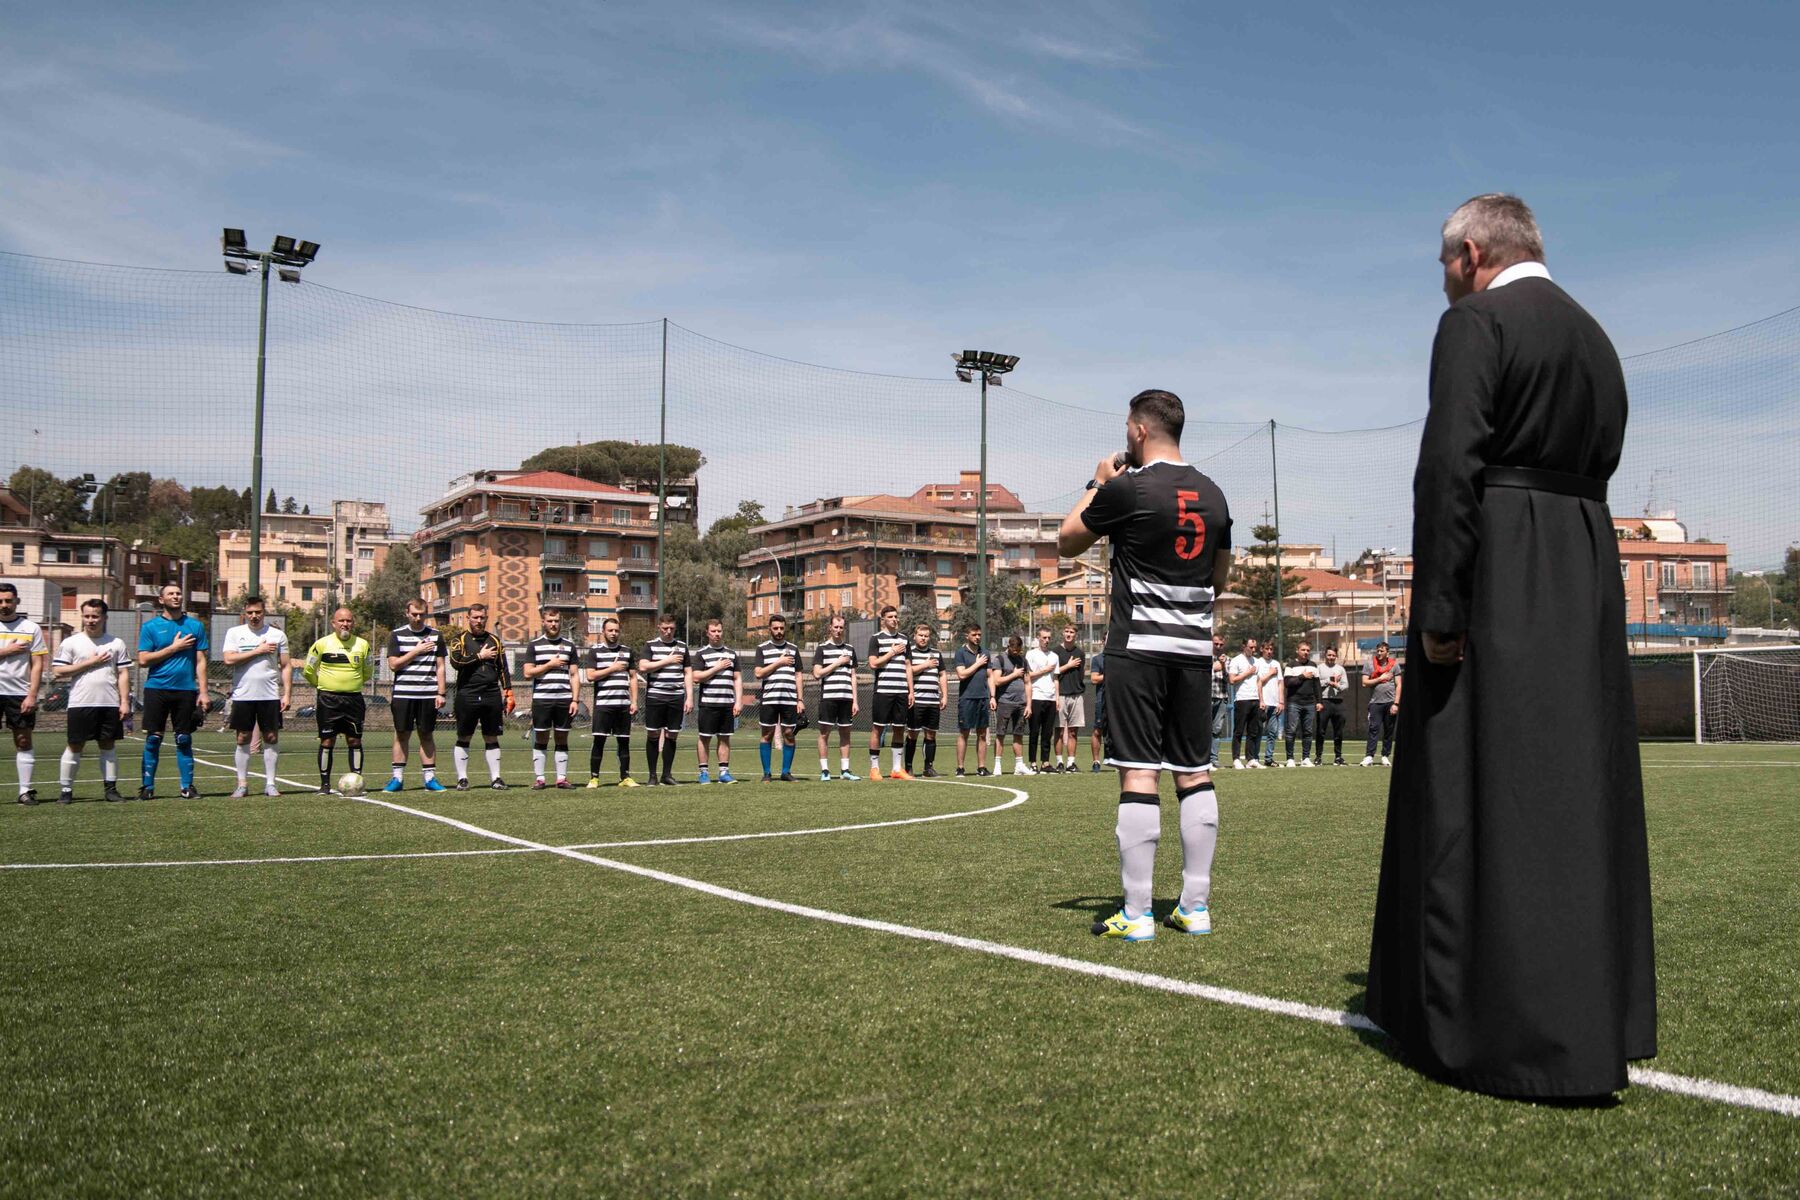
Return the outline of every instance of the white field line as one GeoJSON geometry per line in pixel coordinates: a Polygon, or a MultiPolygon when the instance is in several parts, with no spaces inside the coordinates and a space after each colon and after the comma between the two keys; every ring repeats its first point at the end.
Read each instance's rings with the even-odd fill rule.
{"type": "Polygon", "coordinates": [[[1800,767],[1800,761],[1776,760],[1741,760],[1733,762],[1690,763],[1662,762],[1640,764],[1645,769],[1728,769],[1744,766],[1773,766],[1793,768],[1800,767]]]}
{"type": "Polygon", "coordinates": [[[377,853],[318,856],[292,856],[230,859],[99,862],[72,863],[68,862],[42,863],[0,863],[0,870],[15,871],[46,870],[92,870],[138,868],[177,868],[346,862],[532,854],[535,850],[509,848],[453,851],[377,853]]]}
{"type": "MultiPolygon", "coordinates": [[[[819,921],[924,941],[1170,993],[1357,1030],[1379,1031],[1367,1016],[1082,960],[1032,949],[839,913],[762,897],[667,872],[599,857],[577,849],[551,846],[365,795],[360,801],[443,824],[480,837],[548,853],[748,905],[819,921]]],[[[1628,1077],[1639,1086],[1741,1107],[1800,1118],[1800,1097],[1713,1081],[1632,1067],[1628,1077]]],[[[1002,785],[963,784],[957,785],[1010,791],[1023,802],[1025,793],[1002,785]]]]}

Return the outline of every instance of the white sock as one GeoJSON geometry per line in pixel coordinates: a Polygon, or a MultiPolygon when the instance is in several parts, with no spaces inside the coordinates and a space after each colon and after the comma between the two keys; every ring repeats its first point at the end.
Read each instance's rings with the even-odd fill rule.
{"type": "Polygon", "coordinates": [[[245,743],[236,745],[234,751],[234,760],[238,783],[239,787],[246,787],[251,753],[249,746],[245,743]]]}
{"type": "Polygon", "coordinates": [[[459,745],[454,748],[453,755],[457,777],[461,780],[466,780],[468,775],[469,755],[467,748],[459,745]]]}
{"type": "MultiPolygon", "coordinates": [[[[544,777],[546,760],[546,753],[544,749],[534,747],[532,757],[535,776],[540,779],[544,777]]],[[[494,770],[493,759],[489,757],[490,770],[494,770]]]]}
{"type": "Polygon", "coordinates": [[[1208,904],[1210,889],[1210,875],[1218,833],[1218,807],[1216,790],[1210,783],[1183,796],[1180,801],[1180,831],[1183,853],[1181,906],[1189,910],[1208,904]]]}
{"type": "Polygon", "coordinates": [[[498,746],[485,749],[484,755],[491,781],[500,779],[501,763],[501,750],[498,746]]]}
{"type": "Polygon", "coordinates": [[[892,749],[892,769],[896,771],[900,770],[903,765],[903,749],[897,746],[892,749]]]}
{"type": "Polygon", "coordinates": [[[117,758],[116,749],[109,748],[100,750],[99,755],[103,779],[107,784],[115,784],[117,780],[117,758]]]}
{"type": "Polygon", "coordinates": [[[61,757],[60,781],[63,791],[72,788],[80,761],[80,755],[73,748],[65,747],[61,757]]]}
{"type": "Polygon", "coordinates": [[[392,780],[404,782],[405,764],[397,764],[392,766],[392,780]]]}
{"type": "Polygon", "coordinates": [[[879,773],[879,749],[870,753],[870,769],[872,773],[879,773]]]}
{"type": "Polygon", "coordinates": [[[266,786],[272,787],[276,785],[277,767],[279,750],[276,745],[265,743],[262,749],[262,758],[264,766],[265,782],[266,786]]]}
{"type": "Polygon", "coordinates": [[[840,753],[840,767],[841,773],[848,774],[850,769],[850,755],[846,752],[840,753]]]}
{"type": "Polygon", "coordinates": [[[554,760],[557,780],[567,779],[569,755],[568,751],[564,749],[557,749],[554,753],[554,760]]]}
{"type": "Polygon", "coordinates": [[[18,786],[21,794],[31,789],[31,778],[35,761],[34,751],[29,750],[18,750],[15,756],[15,760],[18,776],[18,786]]]}
{"type": "Polygon", "coordinates": [[[1124,912],[1127,917],[1136,918],[1151,910],[1155,855],[1160,835],[1160,806],[1153,803],[1123,802],[1119,804],[1116,832],[1120,854],[1124,912]]]}
{"type": "Polygon", "coordinates": [[[422,764],[421,770],[422,778],[427,781],[435,780],[436,771],[435,764],[430,764],[426,765],[422,764]]]}

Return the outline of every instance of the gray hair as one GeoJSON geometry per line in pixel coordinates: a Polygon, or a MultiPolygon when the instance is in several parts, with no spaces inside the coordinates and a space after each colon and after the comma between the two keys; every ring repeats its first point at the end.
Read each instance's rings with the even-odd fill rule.
{"type": "Polygon", "coordinates": [[[1465,240],[1480,246],[1497,267],[1544,259],[1543,238],[1531,209],[1518,197],[1500,193],[1489,193],[1470,198],[1449,215],[1442,228],[1442,260],[1448,261],[1460,254],[1465,240]]]}

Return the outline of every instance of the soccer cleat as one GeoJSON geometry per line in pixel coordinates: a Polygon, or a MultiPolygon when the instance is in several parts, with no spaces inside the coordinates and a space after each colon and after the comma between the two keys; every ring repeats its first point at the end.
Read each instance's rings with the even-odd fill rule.
{"type": "Polygon", "coordinates": [[[404,786],[402,780],[398,779],[390,779],[388,782],[381,790],[388,793],[397,793],[404,790],[404,786]]]}
{"type": "Polygon", "coordinates": [[[1347,761],[1341,757],[1334,758],[1333,766],[1348,766],[1347,761]]]}
{"type": "Polygon", "coordinates": [[[573,786],[566,777],[559,777],[555,783],[555,787],[560,790],[570,790],[573,786]]]}
{"type": "Polygon", "coordinates": [[[1381,759],[1381,765],[1385,767],[1391,767],[1392,765],[1391,758],[1384,754],[1381,759]]]}
{"type": "Polygon", "coordinates": [[[617,786],[623,788],[635,788],[639,786],[636,780],[629,776],[622,776],[618,782],[617,786]]]}
{"type": "Polygon", "coordinates": [[[601,785],[597,775],[590,775],[589,779],[586,785],[589,790],[598,789],[601,785]]]}
{"type": "Polygon", "coordinates": [[[982,767],[976,771],[977,777],[990,777],[991,773],[988,768],[982,767]]]}
{"type": "Polygon", "coordinates": [[[860,781],[860,777],[854,774],[847,769],[843,769],[837,777],[840,781],[852,781],[850,782],[860,781]]]}
{"type": "Polygon", "coordinates": [[[955,777],[960,778],[965,777],[966,773],[964,769],[960,767],[956,768],[954,773],[955,777]]]}
{"type": "Polygon", "coordinates": [[[1197,905],[1192,909],[1186,909],[1178,904],[1163,921],[1164,925],[1184,933],[1198,935],[1212,933],[1209,908],[1204,904],[1197,905]]]}
{"type": "Polygon", "coordinates": [[[148,801],[154,799],[154,793],[152,788],[148,787],[140,787],[137,793],[136,798],[140,801],[148,801]]]}
{"type": "Polygon", "coordinates": [[[263,793],[266,798],[278,798],[281,794],[279,789],[273,785],[266,785],[263,793]]]}
{"type": "Polygon", "coordinates": [[[332,788],[327,784],[322,783],[317,790],[317,794],[324,795],[330,795],[335,794],[332,788]]]}
{"type": "Polygon", "coordinates": [[[761,782],[768,783],[772,781],[772,776],[765,772],[761,777],[761,782]]]}
{"type": "Polygon", "coordinates": [[[424,786],[425,790],[429,792],[442,792],[448,790],[445,786],[434,777],[425,781],[424,786]]]}
{"type": "Polygon", "coordinates": [[[890,772],[889,778],[894,780],[905,781],[911,781],[914,777],[911,773],[903,769],[898,769],[890,772]]]}
{"type": "MultiPolygon", "coordinates": [[[[1091,765],[1090,773],[1101,773],[1103,770],[1102,763],[1096,762],[1091,765]]],[[[1218,768],[1215,762],[1213,765],[1214,769],[1218,768]]]]}
{"type": "Polygon", "coordinates": [[[940,773],[933,767],[927,766],[922,774],[922,778],[936,778],[940,777],[940,773]]]}
{"type": "Polygon", "coordinates": [[[491,781],[490,786],[491,790],[508,790],[509,786],[504,780],[497,778],[491,781]]]}
{"type": "Polygon", "coordinates": [[[1372,756],[1367,756],[1360,762],[1359,766],[1368,767],[1374,764],[1374,760],[1372,756]]]}
{"type": "Polygon", "coordinates": [[[201,794],[198,789],[192,786],[182,788],[179,797],[190,800],[200,798],[201,794]]]}
{"type": "Polygon", "coordinates": [[[677,780],[669,773],[665,771],[661,778],[662,785],[667,786],[677,786],[677,780]]]}
{"type": "Polygon", "coordinates": [[[782,772],[779,777],[779,780],[783,782],[795,782],[795,779],[791,773],[787,772],[782,772]]]}
{"type": "Polygon", "coordinates": [[[36,806],[38,802],[35,789],[27,789],[22,791],[18,795],[18,803],[27,807],[36,806]]]}
{"type": "Polygon", "coordinates": [[[660,786],[660,778],[654,774],[649,774],[645,782],[645,786],[660,786]]]}
{"type": "Polygon", "coordinates": [[[831,782],[832,777],[828,769],[822,769],[820,773],[820,782],[831,782]]]}
{"type": "Polygon", "coordinates": [[[544,777],[539,776],[535,778],[534,782],[531,786],[531,790],[544,790],[547,786],[544,777]]]}
{"type": "Polygon", "coordinates": [[[124,802],[126,797],[120,793],[114,783],[108,782],[105,787],[103,799],[107,802],[124,802]]]}
{"type": "Polygon", "coordinates": [[[466,777],[459,777],[454,788],[459,791],[468,791],[470,788],[470,783],[466,777]]]}
{"type": "Polygon", "coordinates": [[[230,796],[231,799],[242,799],[248,797],[248,789],[247,785],[239,785],[233,791],[230,796]]]}
{"type": "Polygon", "coordinates": [[[710,784],[712,781],[707,768],[703,767],[699,770],[696,782],[699,784],[710,784]]]}
{"type": "Polygon", "coordinates": [[[73,799],[73,793],[71,789],[64,788],[60,790],[57,802],[60,805],[67,805],[72,803],[73,799]]]}
{"type": "Polygon", "coordinates": [[[1152,941],[1155,935],[1155,925],[1152,915],[1148,912],[1136,918],[1128,918],[1122,909],[1111,916],[1093,923],[1090,931],[1097,936],[1115,938],[1130,942],[1152,941]]]}
{"type": "Polygon", "coordinates": [[[868,777],[872,781],[881,781],[884,777],[878,766],[872,765],[868,777]]]}
{"type": "Polygon", "coordinates": [[[719,775],[718,782],[722,784],[733,784],[738,781],[730,774],[728,769],[722,768],[719,775]]]}

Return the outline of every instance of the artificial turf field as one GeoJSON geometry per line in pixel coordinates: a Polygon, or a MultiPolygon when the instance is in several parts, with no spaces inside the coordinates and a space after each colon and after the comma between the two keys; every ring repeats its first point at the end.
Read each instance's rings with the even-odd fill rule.
{"type": "MultiPolygon", "coordinates": [[[[1540,1106],[1467,1095],[1426,1081],[1389,1057],[1380,1035],[1166,990],[1196,983],[1338,1011],[1360,1009],[1388,773],[1378,768],[1223,773],[1212,937],[1160,936],[1138,947],[1091,938],[1087,923],[1118,901],[1111,776],[1005,777],[999,790],[921,781],[529,792],[529,751],[507,740],[508,792],[406,793],[380,798],[544,847],[608,843],[566,858],[362,801],[304,793],[232,802],[228,741],[205,734],[200,801],[100,804],[91,750],[75,806],[0,806],[0,862],[81,864],[324,857],[322,861],[0,871],[0,1195],[110,1194],[505,1195],[577,1190],[612,1195],[1792,1194],[1800,1188],[1800,1118],[1634,1086],[1611,1108],[1540,1106]],[[654,844],[643,842],[884,822],[984,809],[957,819],[770,838],[654,844]],[[995,944],[974,949],[826,919],[828,912],[995,944]],[[820,912],[785,912],[619,868],[634,866],[820,912]],[[1142,971],[1151,981],[1081,975],[1069,960],[1142,971]]],[[[1800,747],[1644,747],[1658,934],[1661,1071],[1793,1097],[1800,1089],[1800,747]]],[[[1165,913],[1178,890],[1179,844],[1167,804],[1156,904],[1165,913]]],[[[312,776],[310,742],[293,730],[282,773],[301,786],[312,776]]],[[[39,735],[39,796],[53,796],[57,735],[39,735]]],[[[737,763],[754,777],[754,739],[738,738],[737,763]]],[[[121,745],[123,782],[134,783],[136,744],[121,745]]],[[[164,750],[162,794],[175,792],[173,751],[164,750]]],[[[384,746],[367,756],[371,783],[383,782],[384,746]]],[[[809,730],[795,766],[816,776],[809,730]]],[[[585,780],[586,742],[571,755],[585,780]]]]}

